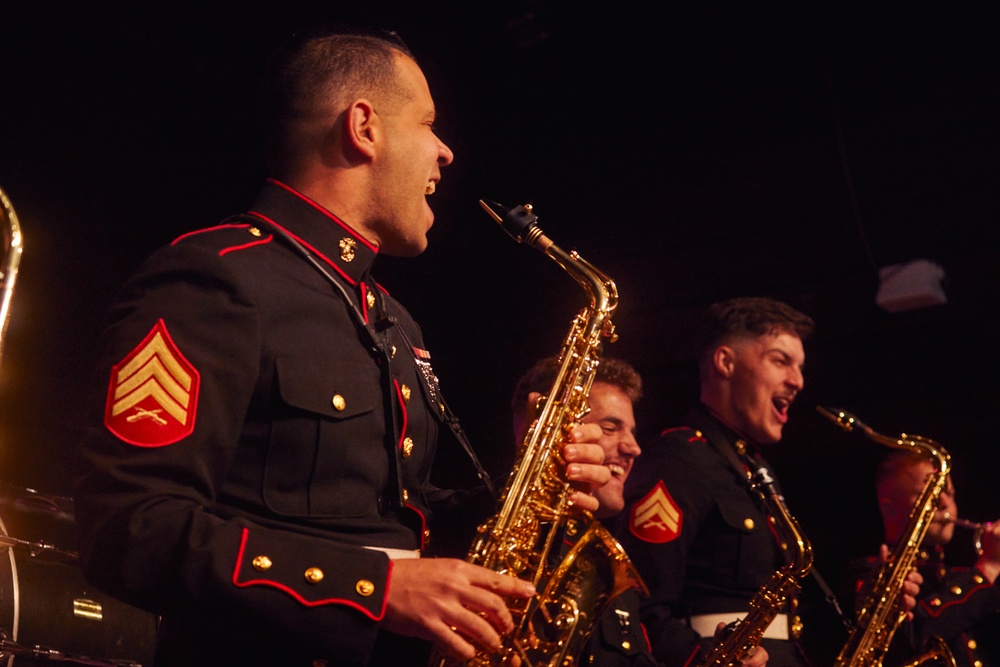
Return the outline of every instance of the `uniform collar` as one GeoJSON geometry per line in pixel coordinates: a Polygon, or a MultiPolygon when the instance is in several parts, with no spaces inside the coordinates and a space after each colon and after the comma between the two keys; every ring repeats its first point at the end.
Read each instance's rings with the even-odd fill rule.
{"type": "Polygon", "coordinates": [[[352,285],[357,285],[369,271],[378,253],[378,248],[360,235],[334,214],[303,194],[274,179],[268,179],[248,213],[284,229],[352,285]]]}

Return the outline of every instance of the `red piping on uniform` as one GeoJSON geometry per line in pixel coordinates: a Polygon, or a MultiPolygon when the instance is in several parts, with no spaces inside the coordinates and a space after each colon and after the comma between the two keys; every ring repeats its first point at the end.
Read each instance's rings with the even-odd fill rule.
{"type": "Polygon", "coordinates": [[[240,245],[234,246],[221,250],[218,254],[220,257],[225,255],[230,252],[245,249],[256,246],[270,243],[274,236],[269,235],[268,237],[253,241],[240,245]]]}
{"type": "Polygon", "coordinates": [[[692,664],[692,662],[696,655],[699,653],[700,647],[696,646],[685,662],[683,667],[687,667],[692,664]]]}
{"type": "Polygon", "coordinates": [[[397,447],[401,450],[408,424],[408,416],[400,387],[397,380],[393,378],[393,383],[396,390],[397,398],[399,403],[402,420],[402,424],[397,447]]]}
{"type": "Polygon", "coordinates": [[[256,211],[249,211],[248,213],[261,219],[283,230],[321,259],[335,270],[340,275],[354,287],[357,283],[338,267],[335,263],[314,247],[273,220],[266,216],[256,211]]]}
{"type": "Polygon", "coordinates": [[[226,224],[222,225],[218,225],[184,233],[173,240],[170,245],[175,245],[185,238],[199,234],[218,230],[227,229],[249,228],[250,224],[226,224]]]}
{"type": "MultiPolygon", "coordinates": [[[[252,226],[248,224],[231,224],[227,225],[219,225],[186,233],[174,239],[170,245],[175,245],[187,237],[202,233],[226,229],[248,229],[252,226]]],[[[259,245],[270,243],[273,237],[270,234],[268,237],[255,240],[247,243],[229,247],[219,251],[217,255],[222,256],[234,250],[240,250],[259,245]]]]}
{"type": "MultiPolygon", "coordinates": [[[[308,607],[315,607],[327,604],[340,604],[354,608],[372,620],[379,621],[384,617],[387,600],[387,595],[383,596],[382,607],[378,615],[374,615],[364,607],[350,600],[333,598],[311,601],[307,600],[291,588],[273,581],[260,579],[241,582],[238,577],[241,565],[243,561],[249,529],[243,527],[240,545],[233,575],[233,584],[240,588],[244,588],[255,585],[269,586],[285,592],[301,604],[308,607]]],[[[389,574],[391,577],[392,563],[390,559],[389,568],[389,574]]]]}
{"type": "Polygon", "coordinates": [[[943,604],[936,609],[930,608],[924,600],[920,602],[921,606],[930,616],[935,617],[939,616],[942,611],[949,607],[966,602],[973,593],[981,589],[990,587],[992,584],[983,583],[968,590],[963,597],[943,604]]]}
{"type": "Polygon", "coordinates": [[[305,195],[282,183],[272,178],[268,178],[267,181],[281,188],[300,199],[333,221],[340,226],[353,237],[374,252],[378,253],[378,247],[372,244],[367,240],[357,234],[357,232],[326,209],[305,195]]]}

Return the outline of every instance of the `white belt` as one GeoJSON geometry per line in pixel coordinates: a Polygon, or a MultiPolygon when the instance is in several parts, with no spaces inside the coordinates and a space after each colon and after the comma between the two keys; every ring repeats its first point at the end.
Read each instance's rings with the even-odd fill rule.
{"type": "MultiPolygon", "coordinates": [[[[718,624],[723,623],[728,624],[739,620],[747,613],[741,612],[721,613],[697,615],[690,617],[689,621],[690,627],[703,637],[714,638],[718,624]]],[[[789,640],[787,614],[777,614],[761,637],[772,639],[789,640]]]]}
{"type": "Polygon", "coordinates": [[[371,546],[367,546],[364,548],[380,551],[388,555],[388,557],[392,560],[420,558],[421,555],[419,550],[407,550],[392,548],[387,548],[371,546]]]}

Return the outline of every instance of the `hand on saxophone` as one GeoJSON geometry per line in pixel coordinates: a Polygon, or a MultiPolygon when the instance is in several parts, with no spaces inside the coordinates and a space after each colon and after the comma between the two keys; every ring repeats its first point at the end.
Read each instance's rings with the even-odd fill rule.
{"type": "Polygon", "coordinates": [[[568,442],[563,449],[563,457],[567,464],[566,476],[577,490],[569,497],[575,507],[594,512],[600,507],[599,500],[592,494],[611,480],[611,472],[604,464],[605,451],[599,443],[603,433],[599,424],[578,424],[570,432],[568,442]]]}
{"type": "Polygon", "coordinates": [[[395,559],[391,572],[383,628],[394,633],[430,640],[454,658],[468,660],[474,658],[479,648],[501,651],[501,635],[514,629],[513,619],[505,603],[504,597],[530,598],[536,591],[531,583],[462,560],[446,558],[395,559]]]}
{"type": "MultiPolygon", "coordinates": [[[[917,597],[920,591],[920,587],[923,583],[923,577],[916,569],[912,569],[907,575],[904,581],[900,594],[900,608],[906,611],[906,620],[912,620],[914,616],[913,611],[916,605],[917,597]]],[[[889,547],[883,543],[880,548],[880,558],[882,563],[888,563],[890,556],[889,547]]]]}
{"type": "MultiPolygon", "coordinates": [[[[605,451],[600,443],[603,433],[599,424],[576,424],[570,433],[568,440],[561,453],[567,465],[566,476],[577,490],[569,496],[574,507],[593,512],[599,508],[600,504],[593,494],[611,480],[611,472],[604,464],[605,451]]],[[[526,402],[523,424],[532,424],[538,415],[541,393],[531,391],[526,402]]],[[[525,433],[515,433],[516,437],[523,438],[525,433]]]]}

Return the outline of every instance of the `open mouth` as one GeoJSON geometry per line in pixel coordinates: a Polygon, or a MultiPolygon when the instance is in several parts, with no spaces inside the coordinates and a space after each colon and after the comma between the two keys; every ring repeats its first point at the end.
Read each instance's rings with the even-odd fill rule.
{"type": "Polygon", "coordinates": [[[435,193],[436,189],[436,181],[429,181],[425,189],[425,195],[431,195],[435,193]]]}
{"type": "Polygon", "coordinates": [[[785,397],[775,397],[772,401],[773,405],[780,415],[786,415],[789,407],[791,403],[791,400],[785,397]]]}

